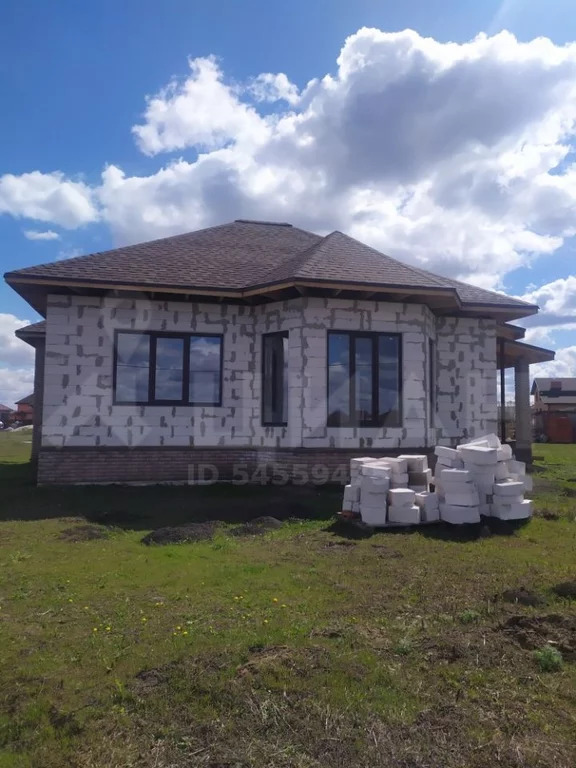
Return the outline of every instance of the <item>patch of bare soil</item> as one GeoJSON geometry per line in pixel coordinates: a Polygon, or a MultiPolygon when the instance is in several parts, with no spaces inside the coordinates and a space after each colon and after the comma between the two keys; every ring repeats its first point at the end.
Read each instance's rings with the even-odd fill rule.
{"type": "Polygon", "coordinates": [[[88,524],[79,525],[64,529],[60,532],[59,537],[61,540],[73,542],[81,542],[106,539],[109,537],[109,531],[99,526],[88,524]]]}
{"type": "Polygon", "coordinates": [[[356,542],[352,541],[345,540],[339,541],[331,541],[326,542],[323,546],[324,549],[328,549],[336,551],[346,549],[357,547],[356,542]]]}
{"type": "Polygon", "coordinates": [[[161,667],[146,669],[139,672],[135,677],[134,683],[132,687],[136,695],[143,695],[148,693],[159,686],[164,685],[168,680],[170,672],[176,668],[175,662],[171,662],[161,667]]]}
{"type": "Polygon", "coordinates": [[[546,600],[541,596],[534,592],[523,587],[513,589],[508,589],[504,591],[496,598],[508,603],[518,604],[528,606],[540,606],[545,604],[546,600]]]}
{"type": "Polygon", "coordinates": [[[378,551],[378,556],[393,559],[397,559],[405,557],[401,552],[391,549],[387,545],[383,544],[372,544],[372,547],[378,551]]]}
{"type": "Polygon", "coordinates": [[[153,531],[142,538],[141,542],[146,545],[162,545],[178,543],[191,543],[201,541],[211,540],[214,536],[218,525],[218,521],[211,521],[200,523],[193,523],[181,526],[160,528],[153,531]]]}
{"type": "Polygon", "coordinates": [[[305,648],[297,649],[281,645],[273,645],[271,646],[255,646],[251,648],[252,656],[247,662],[237,668],[237,676],[242,677],[250,675],[257,676],[264,673],[285,670],[289,671],[291,675],[305,677],[315,669],[325,669],[328,665],[328,655],[326,650],[318,646],[310,646],[305,648]]]}
{"type": "Polygon", "coordinates": [[[271,531],[276,530],[282,527],[283,523],[276,518],[268,516],[261,516],[230,530],[229,533],[234,536],[242,536],[261,535],[271,531]]]}
{"type": "Polygon", "coordinates": [[[549,614],[541,616],[529,616],[515,615],[510,617],[496,628],[524,649],[529,650],[537,650],[547,643],[558,649],[566,660],[576,660],[576,617],[568,616],[563,616],[559,614],[549,614]]]}
{"type": "Polygon", "coordinates": [[[570,599],[576,599],[576,580],[573,580],[560,583],[553,587],[553,590],[558,596],[570,599]]]}

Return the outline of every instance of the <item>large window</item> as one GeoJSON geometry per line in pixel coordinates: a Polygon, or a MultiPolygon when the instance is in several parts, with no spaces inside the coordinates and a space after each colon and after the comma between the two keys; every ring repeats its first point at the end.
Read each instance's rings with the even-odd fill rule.
{"type": "Polygon", "coordinates": [[[283,426],[287,424],[288,392],[287,370],[288,358],[288,332],[264,334],[263,338],[263,350],[262,382],[263,398],[262,421],[264,426],[283,426]]]}
{"type": "Polygon", "coordinates": [[[222,350],[222,337],[218,335],[185,334],[156,332],[130,332],[118,331],[115,338],[114,394],[116,404],[221,405],[222,350]]]}
{"type": "Polygon", "coordinates": [[[330,332],[328,336],[328,426],[384,426],[393,427],[401,425],[401,336],[397,334],[330,332]]]}

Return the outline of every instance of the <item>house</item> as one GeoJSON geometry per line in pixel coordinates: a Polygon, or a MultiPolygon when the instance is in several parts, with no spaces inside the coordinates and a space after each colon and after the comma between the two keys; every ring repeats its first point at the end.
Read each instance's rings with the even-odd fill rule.
{"type": "Polygon", "coordinates": [[[13,420],[26,424],[32,424],[34,420],[34,405],[35,397],[33,393],[15,402],[17,407],[13,415],[13,420]]]}
{"type": "Polygon", "coordinates": [[[0,424],[7,425],[13,409],[0,403],[0,424]]]}
{"type": "Polygon", "coordinates": [[[222,480],[285,482],[342,480],[351,455],[385,455],[408,450],[426,451],[436,444],[451,445],[495,430],[497,418],[497,369],[516,368],[517,453],[529,457],[531,445],[529,363],[553,359],[553,352],[521,343],[522,329],[509,323],[538,312],[534,305],[437,275],[395,260],[338,231],[323,237],[287,224],[241,220],[199,231],[10,272],[4,278],[46,320],[16,332],[36,348],[36,427],[33,443],[39,483],[154,482],[218,478],[222,480]]]}
{"type": "Polygon", "coordinates": [[[531,393],[534,399],[532,409],[534,430],[537,437],[553,442],[568,443],[576,442],[576,378],[535,378],[532,387],[531,393]]]}

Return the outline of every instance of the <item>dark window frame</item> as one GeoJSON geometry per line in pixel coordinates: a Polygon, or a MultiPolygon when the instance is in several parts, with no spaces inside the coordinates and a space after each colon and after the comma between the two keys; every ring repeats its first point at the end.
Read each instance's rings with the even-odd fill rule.
{"type": "Polygon", "coordinates": [[[289,339],[289,331],[276,331],[278,332],[273,332],[262,334],[261,354],[262,355],[261,366],[261,422],[263,427],[286,427],[288,424],[288,414],[286,414],[286,420],[282,421],[265,421],[265,414],[265,340],[269,337],[280,337],[285,339],[289,339]]]}
{"type": "Polygon", "coordinates": [[[372,331],[355,331],[331,329],[327,332],[326,347],[326,423],[328,428],[402,428],[403,421],[403,333],[391,333],[372,331]],[[349,393],[350,419],[337,425],[330,420],[330,337],[332,335],[345,335],[350,338],[349,349],[349,364],[350,376],[349,393]],[[398,341],[398,420],[391,424],[386,423],[386,418],[381,418],[379,412],[379,337],[395,337],[398,341]],[[356,410],[355,405],[356,397],[355,386],[356,372],[355,351],[357,338],[370,338],[372,343],[372,416],[370,420],[356,420],[354,416],[356,410]]]}
{"type": "Polygon", "coordinates": [[[222,407],[223,385],[224,338],[223,334],[195,332],[153,331],[130,329],[115,329],[113,345],[113,405],[163,406],[210,407],[222,407]],[[129,334],[149,337],[150,349],[148,376],[148,390],[149,396],[147,400],[117,400],[118,347],[118,337],[122,334],[129,334]],[[190,342],[191,338],[217,338],[220,342],[219,377],[218,381],[219,389],[217,402],[198,402],[190,400],[189,396],[190,374],[190,342]],[[156,342],[157,338],[175,338],[183,340],[183,369],[182,400],[157,399],[153,397],[155,390],[156,366],[156,342]]]}

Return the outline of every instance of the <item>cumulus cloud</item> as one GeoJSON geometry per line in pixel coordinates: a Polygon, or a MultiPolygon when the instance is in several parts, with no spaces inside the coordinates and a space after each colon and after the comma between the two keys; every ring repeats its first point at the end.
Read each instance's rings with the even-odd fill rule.
{"type": "Polygon", "coordinates": [[[576,275],[570,275],[566,278],[561,278],[533,289],[523,295],[523,299],[540,307],[540,312],[529,320],[531,339],[548,337],[552,330],[556,327],[561,327],[565,330],[570,329],[576,329],[576,275]]]}
{"type": "Polygon", "coordinates": [[[28,395],[33,391],[34,377],[33,367],[8,368],[0,366],[0,403],[8,406],[13,407],[16,401],[28,395]]]}
{"type": "Polygon", "coordinates": [[[557,350],[555,360],[550,362],[537,364],[530,367],[530,372],[532,377],[562,378],[569,378],[576,377],[576,346],[571,346],[557,350]]]}
{"type": "MultiPolygon", "coordinates": [[[[105,168],[100,186],[91,190],[58,174],[38,175],[76,199],[77,207],[47,205],[45,195],[33,204],[12,203],[15,213],[75,226],[98,215],[109,224],[118,242],[134,242],[240,218],[284,219],[321,234],[338,228],[395,256],[486,287],[499,287],[507,272],[554,252],[576,232],[576,164],[571,162],[571,146],[576,128],[576,44],[557,46],[544,37],[524,44],[505,32],[491,37],[481,35],[466,44],[441,43],[408,30],[392,34],[375,29],[361,29],[345,41],[332,74],[319,73],[300,92],[284,73],[262,73],[244,83],[230,81],[215,57],[190,59],[188,73],[148,99],[142,121],[132,129],[137,145],[147,155],[192,150],[194,155],[171,159],[150,175],[130,176],[116,165],[105,168]]],[[[29,173],[11,180],[29,187],[29,173]]]]}
{"type": "Polygon", "coordinates": [[[214,57],[189,59],[191,74],[183,82],[173,81],[157,95],[148,99],[143,124],[132,129],[141,150],[149,155],[191,147],[205,148],[213,150],[232,142],[246,142],[251,145],[263,132],[264,122],[254,108],[240,101],[232,86],[224,84],[222,73],[214,57]]]}
{"type": "Polygon", "coordinates": [[[17,329],[21,328],[30,323],[30,321],[17,318],[14,314],[0,313],[0,365],[7,365],[16,366],[31,363],[34,358],[34,351],[32,347],[24,342],[18,339],[14,334],[17,329]]]}
{"type": "Polygon", "coordinates": [[[18,218],[27,218],[59,225],[65,228],[72,229],[97,220],[97,211],[94,201],[94,192],[85,183],[68,179],[61,172],[45,173],[35,171],[17,176],[9,173],[0,177],[0,213],[6,213],[18,218]]]}
{"type": "Polygon", "coordinates": [[[51,230],[42,231],[32,230],[24,230],[23,235],[28,239],[34,241],[44,241],[59,240],[61,235],[51,230]]]}

